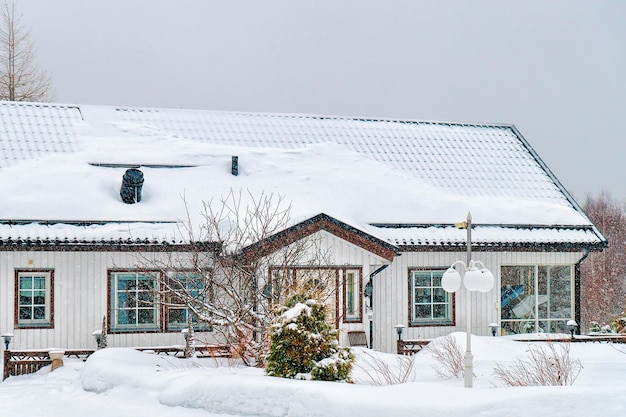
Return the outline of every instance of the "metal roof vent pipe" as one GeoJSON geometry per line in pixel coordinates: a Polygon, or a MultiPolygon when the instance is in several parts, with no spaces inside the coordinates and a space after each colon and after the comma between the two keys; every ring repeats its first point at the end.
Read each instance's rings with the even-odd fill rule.
{"type": "Polygon", "coordinates": [[[231,174],[234,176],[238,176],[239,171],[238,156],[232,156],[231,169],[231,174]]]}
{"type": "Polygon", "coordinates": [[[120,191],[120,195],[124,203],[128,204],[132,204],[140,202],[142,197],[142,189],[144,178],[142,171],[133,168],[128,170],[123,174],[122,183],[120,191]]]}

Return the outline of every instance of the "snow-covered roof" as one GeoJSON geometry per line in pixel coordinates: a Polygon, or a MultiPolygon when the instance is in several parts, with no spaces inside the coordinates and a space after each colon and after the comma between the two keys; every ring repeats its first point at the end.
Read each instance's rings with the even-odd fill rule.
{"type": "Polygon", "coordinates": [[[594,246],[605,242],[600,234],[514,126],[331,117],[311,115],[250,113],[171,109],[145,109],[96,106],[0,102],[0,194],[5,197],[0,201],[0,240],[42,239],[48,241],[113,241],[123,239],[169,241],[187,240],[180,226],[190,213],[192,222],[201,222],[202,201],[217,200],[231,192],[256,195],[263,193],[281,195],[292,204],[293,225],[323,212],[371,235],[397,245],[424,241],[451,242],[445,228],[376,227],[371,224],[450,224],[462,220],[470,210],[475,224],[503,225],[490,227],[485,242],[559,242],[594,246]],[[145,178],[142,202],[132,205],[124,204],[119,196],[122,174],[131,166],[141,167],[145,178]],[[231,156],[239,156],[239,176],[231,175],[231,156]],[[529,227],[514,229],[515,224],[529,227]]]}

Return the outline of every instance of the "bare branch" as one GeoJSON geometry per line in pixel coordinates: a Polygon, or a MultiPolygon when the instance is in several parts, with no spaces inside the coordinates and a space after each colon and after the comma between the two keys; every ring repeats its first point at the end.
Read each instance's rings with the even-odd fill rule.
{"type": "Polygon", "coordinates": [[[14,0],[4,0],[0,5],[0,100],[47,102],[52,100],[51,82],[49,74],[37,67],[35,61],[36,50],[30,38],[30,31],[22,24],[22,16],[17,13],[14,0]]]}

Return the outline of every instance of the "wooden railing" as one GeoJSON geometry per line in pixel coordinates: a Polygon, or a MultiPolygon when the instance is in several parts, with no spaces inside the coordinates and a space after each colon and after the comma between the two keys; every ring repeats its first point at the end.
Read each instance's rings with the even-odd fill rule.
{"type": "Polygon", "coordinates": [[[626,335],[624,334],[606,333],[608,334],[579,335],[575,335],[573,337],[560,337],[556,338],[550,337],[517,337],[513,340],[523,342],[560,342],[564,343],[568,342],[581,343],[611,343],[626,344],[626,335]]]}
{"type": "MultiPolygon", "coordinates": [[[[15,351],[5,350],[4,355],[4,367],[3,378],[5,379],[10,376],[14,376],[33,373],[46,366],[51,364],[52,360],[49,355],[48,350],[22,351],[15,351]]],[[[89,356],[95,351],[93,350],[66,350],[63,357],[73,357],[85,360],[89,356]]]]}
{"type": "Polygon", "coordinates": [[[431,340],[426,339],[422,340],[397,340],[397,353],[401,355],[410,356],[418,352],[431,342],[429,341],[431,340]]]}
{"type": "MultiPolygon", "coordinates": [[[[35,350],[31,351],[19,350],[14,351],[8,350],[4,350],[4,366],[3,379],[13,376],[35,373],[42,368],[52,363],[48,350],[35,350]]],[[[197,357],[230,357],[231,353],[228,345],[199,345],[194,347],[197,357]]],[[[165,347],[135,347],[134,349],[144,352],[179,357],[184,357],[184,346],[167,346],[165,347]]],[[[96,351],[87,349],[85,350],[65,350],[63,358],[75,358],[85,360],[96,351]]]]}

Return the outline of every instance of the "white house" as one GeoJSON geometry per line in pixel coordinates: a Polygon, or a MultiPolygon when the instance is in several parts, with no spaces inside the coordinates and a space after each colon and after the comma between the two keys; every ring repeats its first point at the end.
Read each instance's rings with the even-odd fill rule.
{"type": "MultiPolygon", "coordinates": [[[[408,339],[429,338],[466,329],[466,292],[446,293],[441,286],[441,276],[454,261],[467,261],[467,230],[454,227],[472,213],[472,256],[493,273],[496,282],[492,291],[474,294],[472,334],[489,334],[488,324],[496,322],[504,333],[565,331],[566,321],[580,318],[579,266],[589,252],[606,247],[606,240],[514,126],[319,116],[1,102],[0,117],[0,333],[13,333],[12,349],[93,347],[92,332],[99,328],[103,316],[109,317],[109,346],[154,346],[181,343],[180,325],[170,307],[156,303],[148,307],[122,305],[128,291],[139,293],[158,284],[159,277],[139,270],[137,259],[158,259],[170,253],[210,247],[216,242],[196,242],[183,232],[186,220],[200,224],[202,203],[241,190],[251,194],[270,193],[283,196],[292,204],[290,225],[269,239],[276,248],[296,242],[306,236],[317,236],[332,258],[324,267],[336,276],[333,308],[342,343],[348,344],[347,331],[364,331],[376,350],[395,351],[396,324],[406,325],[403,336],[408,339]],[[126,205],[120,193],[123,175],[132,167],[144,174],[140,202],[126,205]]],[[[292,265],[289,270],[296,275],[303,265],[292,265]]]]}

